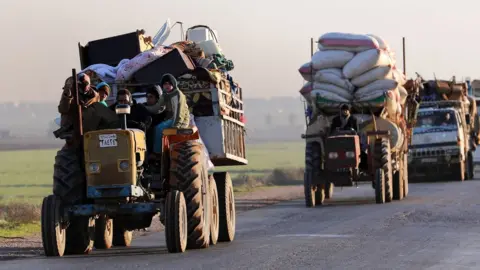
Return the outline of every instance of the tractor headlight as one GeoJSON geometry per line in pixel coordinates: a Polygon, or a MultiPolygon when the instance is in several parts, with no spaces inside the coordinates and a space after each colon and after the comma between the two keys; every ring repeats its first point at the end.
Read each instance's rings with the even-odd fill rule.
{"type": "Polygon", "coordinates": [[[345,155],[346,155],[347,158],[354,158],[355,157],[355,153],[352,151],[347,151],[345,155]]]}
{"type": "Polygon", "coordinates": [[[88,169],[89,173],[94,174],[99,173],[100,171],[100,165],[97,163],[91,163],[88,165],[88,169]]]}
{"type": "Polygon", "coordinates": [[[330,152],[328,155],[329,159],[334,159],[338,158],[338,153],[336,152],[330,152]]]}
{"type": "Polygon", "coordinates": [[[128,171],[130,167],[130,162],[127,160],[122,160],[124,161],[120,161],[119,164],[119,169],[122,171],[128,171]]]}

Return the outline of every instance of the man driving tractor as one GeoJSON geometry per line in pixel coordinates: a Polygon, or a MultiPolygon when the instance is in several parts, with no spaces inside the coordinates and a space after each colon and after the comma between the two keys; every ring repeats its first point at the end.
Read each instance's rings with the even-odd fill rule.
{"type": "Polygon", "coordinates": [[[350,114],[350,106],[347,104],[343,104],[340,109],[340,115],[339,115],[332,119],[332,122],[330,130],[330,134],[334,134],[337,130],[348,130],[353,129],[357,134],[359,130],[357,118],[350,114]]]}

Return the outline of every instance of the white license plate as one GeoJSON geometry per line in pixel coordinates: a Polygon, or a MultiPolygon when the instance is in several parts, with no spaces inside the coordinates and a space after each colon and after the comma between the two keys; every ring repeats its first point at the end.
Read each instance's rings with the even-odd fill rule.
{"type": "Polygon", "coordinates": [[[420,160],[422,161],[420,162],[425,163],[434,163],[438,161],[437,158],[424,158],[420,160]]]}
{"type": "Polygon", "coordinates": [[[100,148],[115,147],[117,147],[118,143],[117,142],[117,135],[115,134],[103,134],[99,135],[99,143],[100,148]]]}

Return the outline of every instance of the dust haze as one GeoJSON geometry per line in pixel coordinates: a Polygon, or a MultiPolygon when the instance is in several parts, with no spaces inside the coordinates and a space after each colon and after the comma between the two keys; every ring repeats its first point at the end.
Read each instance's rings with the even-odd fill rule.
{"type": "MultiPolygon", "coordinates": [[[[446,2],[433,5],[427,2],[408,0],[401,2],[373,0],[367,1],[315,1],[299,0],[294,2],[262,1],[222,1],[218,0],[196,1],[147,1],[105,0],[65,1],[53,0],[43,1],[1,0],[0,5],[0,18],[3,35],[0,51],[1,92],[0,101],[0,137],[51,136],[49,125],[57,115],[56,107],[63,83],[73,68],[79,68],[77,42],[84,44],[91,40],[117,35],[145,28],[147,35],[154,35],[168,17],[173,22],[182,21],[186,28],[199,24],[207,25],[218,31],[219,42],[227,58],[232,60],[236,66],[232,74],[244,89],[248,137],[263,140],[275,134],[283,139],[298,139],[304,127],[303,108],[298,92],[303,82],[297,70],[301,65],[309,60],[311,37],[318,38],[322,33],[336,31],[364,33],[374,33],[388,40],[397,54],[401,56],[401,39],[404,35],[407,40],[407,73],[410,78],[417,72],[426,77],[450,78],[453,74],[460,78],[467,76],[475,78],[476,63],[480,61],[480,56],[471,45],[478,44],[478,36],[472,31],[480,26],[476,11],[480,4],[474,1],[460,0],[453,5],[446,2]]],[[[180,40],[180,29],[175,27],[167,43],[180,40]]]]}

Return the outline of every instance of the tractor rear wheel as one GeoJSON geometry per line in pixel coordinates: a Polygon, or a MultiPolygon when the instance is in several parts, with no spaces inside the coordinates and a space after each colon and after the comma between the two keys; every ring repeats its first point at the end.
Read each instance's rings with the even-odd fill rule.
{"type": "Polygon", "coordinates": [[[177,190],[173,190],[168,193],[165,207],[166,215],[165,234],[167,249],[169,253],[182,253],[186,250],[187,242],[187,233],[188,229],[187,222],[187,208],[185,200],[183,193],[177,190]]]}
{"type": "Polygon", "coordinates": [[[186,201],[188,217],[188,238],[187,249],[208,248],[210,241],[210,204],[209,206],[210,191],[208,185],[208,175],[203,150],[203,145],[194,141],[186,141],[173,144],[170,151],[170,182],[177,183],[179,190],[183,192],[186,201]]]}
{"type": "Polygon", "coordinates": [[[216,245],[218,241],[219,235],[219,213],[220,215],[219,208],[219,198],[218,193],[217,186],[213,177],[214,176],[209,176],[210,198],[211,196],[211,211],[210,244],[212,245],[216,245]]]}
{"type": "Polygon", "coordinates": [[[378,168],[375,173],[375,199],[377,204],[384,204],[385,202],[385,175],[382,168],[378,168]]]}
{"type": "Polygon", "coordinates": [[[228,172],[219,172],[213,174],[217,187],[218,194],[219,224],[219,231],[218,240],[221,242],[230,242],[234,240],[236,227],[236,213],[235,200],[232,182],[230,176],[228,172]]]}
{"type": "MultiPolygon", "coordinates": [[[[306,207],[315,207],[316,203],[316,190],[318,189],[313,183],[314,179],[318,179],[321,167],[323,162],[322,157],[322,150],[320,144],[315,142],[310,142],[306,144],[305,157],[305,162],[304,185],[304,189],[305,201],[306,207]]],[[[318,203],[323,203],[323,200],[318,203]]]]}
{"type": "Polygon", "coordinates": [[[391,153],[390,142],[388,138],[382,138],[377,140],[375,145],[376,161],[377,168],[382,168],[384,175],[385,173],[384,182],[385,198],[385,202],[391,202],[393,198],[393,181],[392,168],[391,153]]]}
{"type": "Polygon", "coordinates": [[[393,174],[393,199],[396,200],[402,200],[404,196],[404,171],[403,167],[407,165],[404,164],[404,160],[403,158],[399,160],[399,167],[397,171],[393,174]]]}
{"type": "Polygon", "coordinates": [[[65,224],[63,220],[63,205],[59,197],[53,195],[49,195],[43,199],[41,214],[41,224],[42,240],[44,251],[46,256],[53,256],[60,257],[64,255],[66,244],[66,233],[65,224]]]}
{"type": "Polygon", "coordinates": [[[409,183],[408,166],[408,154],[406,153],[404,154],[403,163],[403,174],[404,192],[404,198],[408,196],[409,190],[409,183]]]}
{"type": "Polygon", "coordinates": [[[69,204],[74,204],[81,203],[85,196],[86,192],[85,176],[80,165],[84,162],[79,157],[78,152],[74,149],[65,147],[57,152],[55,159],[53,179],[53,194],[60,197],[63,202],[69,204]]]}
{"type": "Polygon", "coordinates": [[[106,216],[100,216],[95,222],[95,236],[94,247],[97,249],[109,249],[112,247],[113,241],[113,219],[110,218],[106,216]]]}

